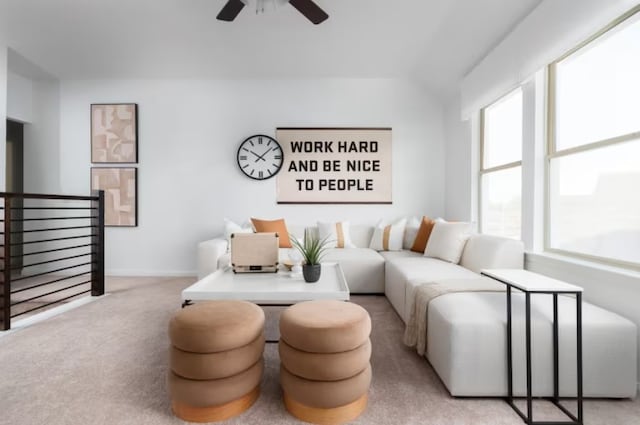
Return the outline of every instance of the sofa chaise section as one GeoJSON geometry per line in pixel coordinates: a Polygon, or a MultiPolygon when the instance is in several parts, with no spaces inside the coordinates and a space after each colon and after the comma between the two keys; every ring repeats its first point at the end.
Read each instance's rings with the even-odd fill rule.
{"type": "MultiPolygon", "coordinates": [[[[505,396],[507,392],[506,292],[460,292],[443,295],[432,300],[428,309],[427,351],[425,355],[450,392],[454,396],[505,396]]],[[[637,329],[634,323],[614,313],[583,301],[583,388],[585,397],[636,397],[637,329]]],[[[553,396],[553,360],[552,339],[553,307],[551,295],[537,295],[531,296],[532,314],[532,350],[533,396],[553,396]]],[[[560,396],[576,396],[576,316],[575,299],[559,295],[558,300],[559,348],[559,384],[560,396]]],[[[526,395],[525,378],[525,335],[524,294],[513,292],[513,344],[514,396],[526,395]]]]}

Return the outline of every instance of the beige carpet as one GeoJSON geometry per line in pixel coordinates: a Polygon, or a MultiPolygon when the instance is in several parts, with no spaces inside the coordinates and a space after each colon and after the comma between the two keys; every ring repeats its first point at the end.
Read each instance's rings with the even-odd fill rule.
{"type": "MultiPolygon", "coordinates": [[[[170,412],[166,384],[168,339],[166,329],[169,318],[180,305],[180,291],[193,281],[185,278],[113,278],[108,280],[107,289],[110,295],[44,322],[0,337],[0,423],[13,425],[30,424],[128,424],[143,425],[182,424],[170,412]]],[[[457,399],[450,396],[427,361],[402,345],[403,324],[385,298],[377,296],[355,296],[352,300],[366,307],[373,319],[373,379],[368,409],[354,424],[486,425],[519,425],[524,422],[500,399],[457,399]]],[[[277,345],[268,344],[265,352],[266,368],[260,399],[249,411],[227,423],[236,424],[300,424],[283,409],[278,381],[277,345]]],[[[589,400],[585,404],[586,425],[640,425],[640,401],[589,400]]],[[[543,405],[536,420],[558,418],[548,406],[543,405]]],[[[274,333],[275,320],[271,319],[269,333],[274,333]]],[[[271,309],[268,317],[276,316],[271,309]]]]}

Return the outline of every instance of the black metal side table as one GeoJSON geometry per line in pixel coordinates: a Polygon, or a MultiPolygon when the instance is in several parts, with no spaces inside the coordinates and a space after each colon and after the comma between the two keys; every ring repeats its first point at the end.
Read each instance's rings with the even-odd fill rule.
{"type": "Polygon", "coordinates": [[[582,356],[582,288],[574,285],[524,270],[512,269],[491,269],[482,271],[481,273],[506,285],[507,293],[507,349],[508,389],[507,402],[512,408],[523,420],[527,425],[543,425],[570,424],[583,425],[583,379],[582,356]],[[532,400],[531,331],[531,294],[551,294],[553,298],[553,371],[554,393],[553,397],[545,397],[561,410],[571,420],[565,421],[533,421],[532,400]],[[577,415],[575,415],[561,404],[559,394],[559,366],[558,331],[558,294],[574,294],[576,299],[577,391],[577,415]],[[526,415],[514,404],[513,389],[512,311],[511,300],[512,288],[525,293],[526,357],[526,387],[527,410],[526,415]]]}

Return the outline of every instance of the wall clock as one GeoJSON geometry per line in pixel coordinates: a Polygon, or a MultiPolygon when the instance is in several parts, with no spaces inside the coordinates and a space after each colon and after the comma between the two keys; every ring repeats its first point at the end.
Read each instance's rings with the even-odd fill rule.
{"type": "Polygon", "coordinates": [[[274,138],[264,135],[254,135],[243,141],[238,150],[237,155],[237,163],[242,172],[251,178],[258,180],[264,180],[272,177],[280,171],[283,163],[283,153],[280,145],[274,138]]]}

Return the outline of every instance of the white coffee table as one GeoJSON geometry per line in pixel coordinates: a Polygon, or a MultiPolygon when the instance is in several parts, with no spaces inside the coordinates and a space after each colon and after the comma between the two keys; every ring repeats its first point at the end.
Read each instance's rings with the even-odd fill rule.
{"type": "Polygon", "coordinates": [[[306,283],[302,276],[292,278],[290,272],[280,270],[276,273],[247,273],[235,274],[230,267],[219,270],[209,275],[182,291],[183,306],[195,301],[212,300],[241,300],[250,301],[260,305],[289,305],[303,301],[327,299],[349,301],[349,289],[341,268],[338,263],[323,263],[320,280],[314,283],[306,283]]]}

